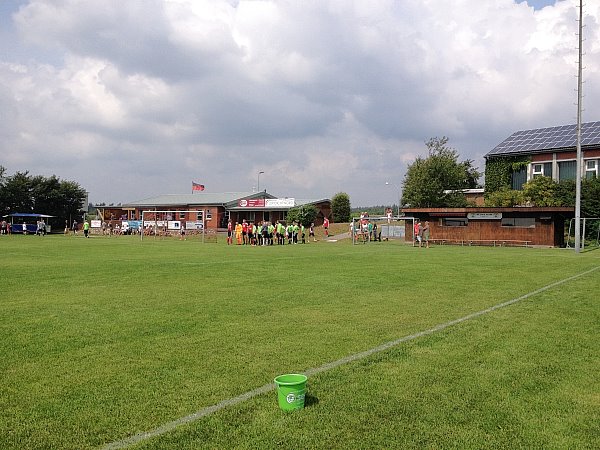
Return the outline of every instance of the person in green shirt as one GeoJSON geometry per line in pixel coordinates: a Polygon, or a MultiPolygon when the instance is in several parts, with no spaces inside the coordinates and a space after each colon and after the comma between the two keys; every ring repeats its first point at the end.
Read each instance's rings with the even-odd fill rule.
{"type": "Polygon", "coordinates": [[[273,245],[274,241],[273,238],[275,230],[275,226],[270,222],[269,221],[268,230],[268,235],[269,245],[273,245]]]}
{"type": "Polygon", "coordinates": [[[84,236],[87,238],[89,237],[89,224],[87,220],[86,220],[83,225],[84,236]]]}
{"type": "Polygon", "coordinates": [[[284,245],[285,240],[284,239],[284,226],[278,220],[276,227],[276,233],[278,245],[284,245]]]}

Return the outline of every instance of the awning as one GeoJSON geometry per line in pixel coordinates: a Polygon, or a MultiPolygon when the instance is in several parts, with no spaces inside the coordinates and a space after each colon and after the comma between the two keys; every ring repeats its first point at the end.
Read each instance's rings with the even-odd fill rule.
{"type": "Polygon", "coordinates": [[[4,217],[20,217],[39,218],[46,218],[55,217],[55,216],[43,214],[29,213],[13,213],[3,216],[4,217]]]}

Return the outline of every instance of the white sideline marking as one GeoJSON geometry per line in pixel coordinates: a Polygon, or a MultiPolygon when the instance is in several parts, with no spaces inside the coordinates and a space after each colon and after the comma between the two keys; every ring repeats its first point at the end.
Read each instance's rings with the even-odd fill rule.
{"type": "MultiPolygon", "coordinates": [[[[309,369],[304,372],[308,377],[372,355],[389,349],[402,343],[435,333],[447,328],[511,305],[555,287],[583,276],[600,269],[600,265],[580,273],[550,284],[511,300],[497,304],[488,308],[436,326],[432,328],[403,337],[362,352],[356,353],[340,359],[315,368],[309,369]]],[[[152,430],[136,434],[124,439],[107,444],[102,449],[107,450],[122,449],[150,438],[164,434],[182,425],[193,422],[227,407],[238,404],[257,396],[269,392],[275,388],[274,384],[270,383],[232,398],[227,399],[208,407],[203,408],[192,414],[166,423],[152,430]]]]}

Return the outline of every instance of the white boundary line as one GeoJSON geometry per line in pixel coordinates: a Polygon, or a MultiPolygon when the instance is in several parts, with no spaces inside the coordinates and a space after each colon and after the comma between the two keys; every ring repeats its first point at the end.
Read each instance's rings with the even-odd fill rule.
{"type": "MultiPolygon", "coordinates": [[[[405,342],[436,333],[450,327],[511,305],[598,270],[600,265],[583,272],[545,286],[516,298],[467,315],[462,317],[436,326],[432,328],[396,339],[362,352],[356,353],[318,367],[309,369],[304,372],[307,376],[313,375],[333,369],[342,365],[368,357],[374,354],[382,352],[405,342]]],[[[193,422],[227,407],[238,404],[257,396],[269,392],[275,388],[274,384],[270,383],[232,398],[227,399],[208,407],[203,408],[192,414],[166,423],[152,430],[136,434],[124,439],[107,444],[102,449],[107,450],[122,449],[153,437],[167,433],[180,426],[193,422]]]]}

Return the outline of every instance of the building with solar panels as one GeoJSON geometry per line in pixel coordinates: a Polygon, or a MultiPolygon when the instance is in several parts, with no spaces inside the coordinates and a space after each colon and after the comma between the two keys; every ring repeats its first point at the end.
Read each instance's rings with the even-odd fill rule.
{"type": "MultiPolygon", "coordinates": [[[[550,246],[557,247],[564,246],[565,223],[574,216],[574,208],[570,207],[518,207],[419,208],[403,208],[404,213],[420,220],[429,222],[434,243],[450,243],[466,245],[499,245],[550,246]]],[[[538,176],[547,176],[558,182],[566,180],[575,180],[577,172],[576,153],[576,124],[555,127],[518,131],[514,133],[485,155],[486,162],[485,177],[485,193],[488,194],[505,188],[521,190],[526,182],[538,176]]],[[[600,169],[600,122],[583,123],[581,131],[582,165],[582,178],[598,178],[600,169]]],[[[407,224],[406,233],[407,239],[412,239],[412,231],[407,224]]]]}
{"type": "MultiPolygon", "coordinates": [[[[554,127],[519,131],[514,133],[485,155],[486,163],[486,193],[497,190],[500,185],[504,185],[513,189],[520,190],[526,182],[538,176],[547,176],[558,182],[565,180],[576,179],[576,125],[566,125],[554,127]]],[[[600,155],[600,122],[582,123],[581,136],[581,144],[583,160],[582,171],[582,178],[599,177],[600,155]]]]}

